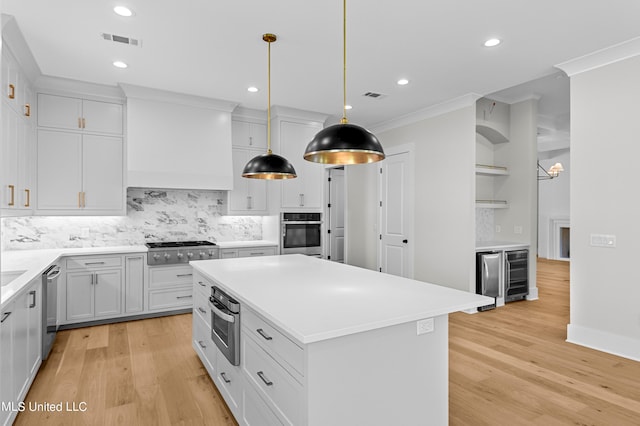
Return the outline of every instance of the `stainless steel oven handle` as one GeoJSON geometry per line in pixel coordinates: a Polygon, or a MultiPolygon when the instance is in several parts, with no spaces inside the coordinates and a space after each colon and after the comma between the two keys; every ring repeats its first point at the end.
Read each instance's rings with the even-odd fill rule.
{"type": "Polygon", "coordinates": [[[59,269],[56,270],[47,274],[47,276],[46,276],[48,280],[52,280],[57,278],[61,273],[61,270],[59,269]]]}
{"type": "Polygon", "coordinates": [[[236,318],[232,315],[227,314],[222,311],[209,301],[209,305],[215,315],[219,317],[227,322],[234,323],[236,318]]]}

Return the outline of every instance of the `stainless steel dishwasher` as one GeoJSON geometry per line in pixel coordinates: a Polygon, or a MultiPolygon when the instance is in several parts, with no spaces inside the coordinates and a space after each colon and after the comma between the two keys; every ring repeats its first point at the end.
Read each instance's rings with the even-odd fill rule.
{"type": "Polygon", "coordinates": [[[42,305],[42,360],[46,360],[55,339],[58,328],[57,319],[57,279],[61,272],[59,265],[51,265],[42,275],[43,294],[42,305]]]}

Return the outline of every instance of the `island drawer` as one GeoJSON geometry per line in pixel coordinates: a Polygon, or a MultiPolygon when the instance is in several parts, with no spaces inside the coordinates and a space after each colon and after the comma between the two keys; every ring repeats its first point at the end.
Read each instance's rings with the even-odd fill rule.
{"type": "Polygon", "coordinates": [[[193,278],[194,292],[197,292],[199,297],[202,297],[207,300],[211,295],[211,288],[214,284],[199,273],[194,270],[193,273],[193,278]]]}
{"type": "Polygon", "coordinates": [[[149,288],[168,287],[172,287],[183,284],[192,284],[193,276],[193,269],[190,265],[183,266],[171,266],[149,267],[149,288]]]}
{"type": "Polygon", "coordinates": [[[273,410],[289,423],[293,425],[299,425],[302,415],[301,411],[303,390],[302,385],[296,381],[292,375],[279,364],[255,342],[253,338],[249,337],[242,340],[242,348],[244,356],[244,373],[248,380],[248,385],[254,387],[266,400],[273,410]]]}
{"type": "Polygon", "coordinates": [[[304,350],[266,321],[249,309],[243,309],[241,319],[241,323],[248,333],[252,335],[267,353],[271,353],[278,362],[282,362],[285,367],[291,367],[300,374],[304,376],[304,350]]]}
{"type": "Polygon", "coordinates": [[[177,289],[155,290],[149,291],[148,298],[148,304],[149,310],[156,310],[178,308],[187,308],[193,305],[193,291],[192,287],[182,287],[177,289]]]}
{"type": "Polygon", "coordinates": [[[71,257],[66,260],[66,269],[70,270],[92,268],[99,268],[122,267],[122,256],[103,256],[99,257],[95,256],[78,256],[76,257],[71,257]]]}
{"type": "Polygon", "coordinates": [[[215,378],[215,383],[223,396],[227,404],[236,417],[237,416],[242,396],[243,380],[240,367],[232,365],[225,356],[219,353],[216,359],[215,378]]]}
{"type": "Polygon", "coordinates": [[[243,387],[242,412],[242,423],[251,426],[283,426],[284,424],[272,411],[267,404],[252,386],[248,385],[243,387]]]}

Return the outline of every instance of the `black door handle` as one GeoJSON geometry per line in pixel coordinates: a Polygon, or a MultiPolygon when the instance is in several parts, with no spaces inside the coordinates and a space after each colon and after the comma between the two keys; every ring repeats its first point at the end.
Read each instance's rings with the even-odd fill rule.
{"type": "Polygon", "coordinates": [[[408,243],[408,240],[406,239],[405,238],[402,242],[406,244],[408,243]]]}

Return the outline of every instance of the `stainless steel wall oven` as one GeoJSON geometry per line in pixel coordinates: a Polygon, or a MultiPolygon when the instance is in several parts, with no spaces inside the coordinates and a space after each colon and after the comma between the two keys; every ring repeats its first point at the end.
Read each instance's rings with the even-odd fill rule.
{"type": "Polygon", "coordinates": [[[281,254],[293,254],[297,253],[319,257],[322,257],[322,237],[321,233],[322,225],[322,213],[290,213],[281,213],[281,254]]]}
{"type": "Polygon", "coordinates": [[[233,365],[240,365],[240,304],[217,286],[213,286],[209,303],[211,311],[211,322],[212,328],[211,335],[212,339],[218,348],[229,361],[233,365]]]}

